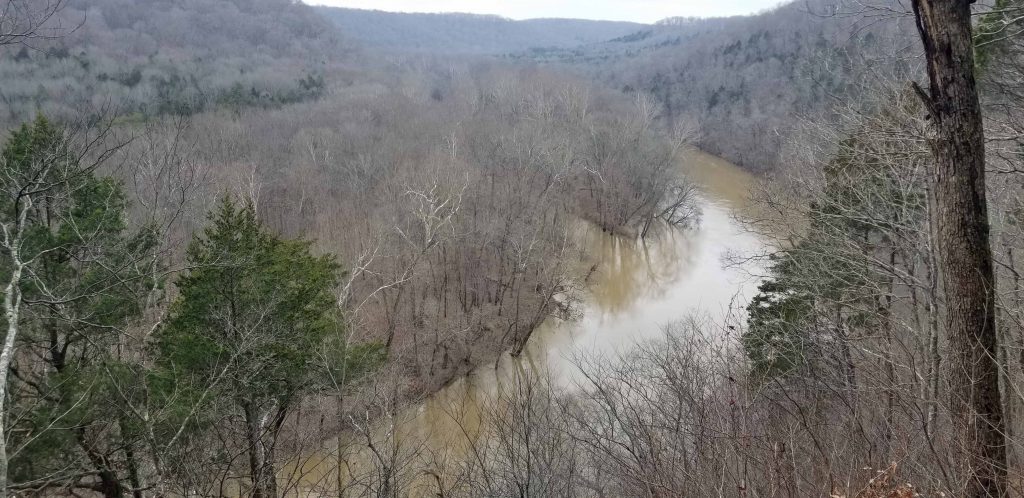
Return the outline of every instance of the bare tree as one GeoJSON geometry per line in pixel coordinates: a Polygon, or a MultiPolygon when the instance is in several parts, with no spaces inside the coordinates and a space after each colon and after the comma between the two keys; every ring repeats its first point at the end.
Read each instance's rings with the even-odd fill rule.
{"type": "Polygon", "coordinates": [[[36,39],[51,39],[59,36],[63,33],[59,26],[53,26],[47,27],[47,23],[61,11],[67,2],[66,0],[4,0],[0,9],[0,46],[15,44],[24,44],[36,39]]]}

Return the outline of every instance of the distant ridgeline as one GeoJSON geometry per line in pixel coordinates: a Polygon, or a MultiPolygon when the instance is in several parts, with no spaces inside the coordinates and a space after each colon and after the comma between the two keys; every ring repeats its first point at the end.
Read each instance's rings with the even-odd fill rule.
{"type": "Polygon", "coordinates": [[[827,114],[838,99],[855,98],[851,93],[857,82],[867,77],[907,77],[913,66],[894,57],[917,45],[909,18],[893,15],[872,17],[844,15],[848,8],[826,0],[793,3],[755,16],[708,19],[671,18],[614,39],[573,48],[523,52],[513,57],[539,62],[569,64],[601,82],[627,92],[641,91],[653,95],[663,106],[665,120],[670,127],[686,121],[696,124],[700,131],[700,147],[750,169],[761,170],[776,167],[794,125],[800,118],[814,119],[827,114]]]}
{"type": "Polygon", "coordinates": [[[318,7],[319,12],[336,24],[343,33],[372,49],[394,52],[409,52],[477,55],[500,55],[544,48],[571,48],[624,36],[644,28],[640,23],[562,19],[536,19],[517,21],[497,16],[466,14],[395,13],[371,10],[323,7],[318,7]]]}
{"type": "Polygon", "coordinates": [[[831,0],[814,0],[787,5],[756,16],[708,19],[669,18],[655,24],[557,19],[515,21],[501,17],[463,14],[408,14],[310,6],[291,0],[94,0],[68,3],[60,17],[67,36],[26,47],[16,46],[0,50],[0,127],[9,127],[41,111],[55,120],[81,115],[80,110],[91,109],[139,119],[166,114],[193,114],[207,110],[278,106],[319,98],[339,67],[370,72],[374,60],[355,57],[357,46],[366,54],[431,54],[499,57],[503,60],[557,65],[577,71],[604,85],[627,93],[642,92],[653,96],[662,106],[662,123],[667,128],[692,124],[699,132],[699,147],[753,170],[770,169],[779,163],[793,130],[801,118],[815,120],[828,115],[836,99],[853,98],[859,78],[889,74],[904,79],[917,67],[892,57],[914,46],[909,17],[844,16],[831,0]]]}
{"type": "Polygon", "coordinates": [[[333,26],[304,4],[287,0],[91,0],[87,2],[71,2],[59,13],[63,37],[53,41],[41,41],[31,46],[12,46],[0,52],[0,100],[3,110],[0,123],[7,126],[40,111],[57,120],[80,115],[79,110],[91,109],[141,117],[165,114],[190,114],[218,107],[273,106],[316,98],[324,89],[326,68],[351,52],[333,26]]]}
{"type": "Polygon", "coordinates": [[[516,21],[498,17],[461,14],[407,14],[335,8],[319,8],[343,33],[369,48],[387,52],[494,55],[525,62],[567,65],[604,84],[628,93],[643,92],[654,96],[663,106],[663,121],[669,128],[685,122],[698,125],[701,148],[753,170],[773,168],[779,160],[794,123],[800,118],[816,119],[828,113],[836,98],[849,97],[860,68],[871,67],[874,73],[906,74],[911,67],[893,61],[893,55],[913,46],[910,37],[914,32],[908,18],[846,15],[858,7],[837,5],[835,0],[815,0],[794,3],[755,16],[703,19],[678,17],[665,19],[653,25],[556,19],[516,21]]]}

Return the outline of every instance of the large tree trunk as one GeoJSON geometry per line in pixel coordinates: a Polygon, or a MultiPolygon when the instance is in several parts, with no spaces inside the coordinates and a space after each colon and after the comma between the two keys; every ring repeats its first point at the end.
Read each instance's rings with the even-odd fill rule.
{"type": "Polygon", "coordinates": [[[962,446],[955,450],[962,455],[959,489],[954,490],[956,497],[1005,497],[1006,483],[1006,453],[1002,407],[1000,403],[994,299],[994,278],[986,200],[983,126],[974,73],[974,60],[970,12],[972,0],[913,0],[913,6],[927,61],[930,89],[928,94],[921,92],[930,113],[935,135],[931,142],[936,166],[933,174],[936,230],[939,266],[947,303],[948,373],[949,400],[955,441],[962,446]]]}

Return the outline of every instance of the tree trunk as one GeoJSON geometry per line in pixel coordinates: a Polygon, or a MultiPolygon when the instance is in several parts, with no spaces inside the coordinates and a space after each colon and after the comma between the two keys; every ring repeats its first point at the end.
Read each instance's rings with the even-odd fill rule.
{"type": "Polygon", "coordinates": [[[85,427],[83,426],[75,429],[75,433],[76,439],[92,465],[95,467],[95,476],[99,478],[99,482],[94,482],[90,484],[91,489],[102,494],[106,498],[121,498],[125,491],[123,486],[107,455],[102,453],[94,447],[93,443],[88,439],[85,427]]]}
{"type": "Polygon", "coordinates": [[[287,418],[289,403],[283,401],[277,409],[267,431],[267,437],[268,441],[264,444],[264,454],[263,461],[264,465],[263,474],[266,496],[273,498],[280,496],[277,484],[277,480],[276,449],[280,432],[283,425],[287,418]]]}
{"type": "Polygon", "coordinates": [[[263,459],[264,455],[261,438],[261,432],[259,417],[254,407],[249,403],[244,403],[243,408],[246,426],[246,436],[248,447],[250,472],[251,476],[252,486],[251,494],[252,498],[272,498],[265,495],[264,464],[263,459]]]}
{"type": "Polygon", "coordinates": [[[971,20],[971,0],[913,0],[913,6],[927,61],[930,89],[928,94],[917,88],[930,112],[935,135],[931,143],[935,161],[933,176],[939,266],[947,303],[948,370],[950,412],[954,426],[954,441],[962,446],[953,450],[962,454],[959,489],[954,490],[956,497],[1005,497],[1006,483],[1006,453],[1002,407],[1000,402],[994,298],[994,276],[989,234],[984,172],[984,140],[980,104],[976,88],[971,20]]]}
{"type": "Polygon", "coordinates": [[[5,289],[4,302],[4,309],[7,326],[6,334],[0,355],[0,498],[6,498],[8,485],[8,457],[6,449],[6,399],[8,392],[8,374],[13,358],[19,327],[21,300],[20,285],[23,268],[17,249],[12,249],[10,252],[14,265],[9,282],[5,289]]]}

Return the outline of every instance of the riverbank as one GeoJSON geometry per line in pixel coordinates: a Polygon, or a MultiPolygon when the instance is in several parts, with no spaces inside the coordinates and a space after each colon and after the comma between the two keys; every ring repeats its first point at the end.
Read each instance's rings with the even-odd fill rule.
{"type": "Polygon", "coordinates": [[[575,362],[583,354],[613,358],[628,351],[637,343],[660,337],[666,324],[699,313],[725,326],[725,320],[741,320],[740,311],[755,288],[757,280],[740,268],[723,264],[730,253],[756,251],[762,243],[736,223],[733,213],[746,207],[744,198],[755,178],[723,160],[695,151],[688,154],[680,169],[701,185],[701,223],[685,230],[661,230],[645,241],[627,241],[592,226],[579,234],[583,245],[597,267],[581,297],[579,319],[548,319],[539,325],[519,359],[504,354],[452,382],[417,405],[394,411],[375,428],[349,433],[341,443],[342,455],[338,458],[338,444],[334,441],[281,469],[285,479],[301,480],[301,489],[336,493],[339,467],[343,469],[342,481],[355,489],[368,484],[385,466],[414,476],[402,481],[412,496],[419,487],[426,496],[438,478],[445,479],[447,464],[472,454],[476,439],[488,436],[483,416],[502,389],[519,389],[526,378],[540,378],[564,388],[572,388],[578,380],[575,362]],[[382,458],[381,450],[387,448],[389,457],[382,458]]]}

